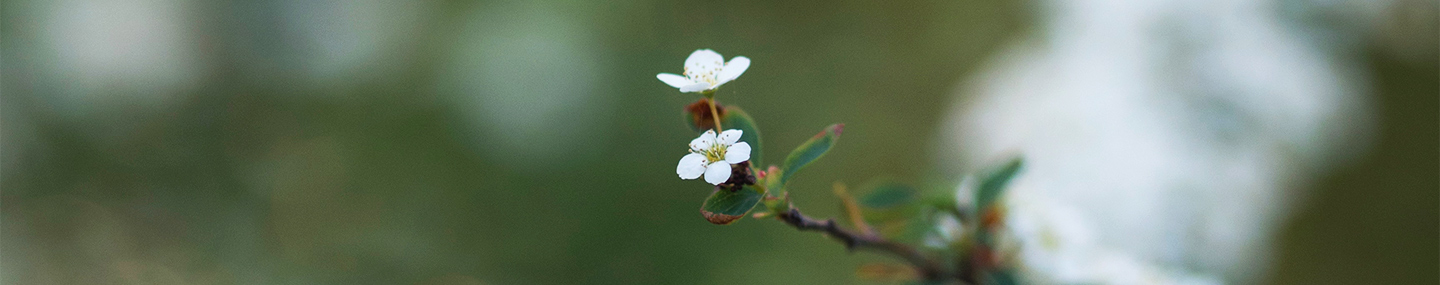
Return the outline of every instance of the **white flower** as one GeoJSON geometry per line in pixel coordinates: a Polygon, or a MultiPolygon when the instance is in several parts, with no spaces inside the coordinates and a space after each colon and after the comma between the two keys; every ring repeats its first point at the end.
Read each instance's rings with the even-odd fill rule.
{"type": "Polygon", "coordinates": [[[732,129],[724,131],[717,136],[713,130],[708,130],[690,143],[690,152],[680,160],[676,170],[680,178],[688,180],[697,178],[703,175],[706,182],[716,185],[723,183],[729,179],[731,174],[731,165],[747,161],[750,157],[751,147],[745,142],[737,142],[743,133],[741,130],[732,129]]]}
{"type": "Polygon", "coordinates": [[[659,80],[675,88],[679,88],[681,92],[699,92],[716,89],[723,84],[738,78],[750,65],[750,60],[743,56],[738,56],[726,63],[721,55],[709,49],[701,49],[692,53],[685,61],[683,76],[669,73],[661,73],[656,76],[659,80]]]}

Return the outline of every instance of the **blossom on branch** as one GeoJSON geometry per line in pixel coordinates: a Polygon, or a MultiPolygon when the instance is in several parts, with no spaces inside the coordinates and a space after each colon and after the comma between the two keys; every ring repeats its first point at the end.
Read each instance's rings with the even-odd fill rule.
{"type": "Polygon", "coordinates": [[[663,73],[657,74],[657,79],[686,93],[714,90],[723,84],[738,78],[750,66],[750,60],[743,56],[738,56],[725,63],[723,56],[709,49],[701,49],[692,53],[685,61],[683,76],[669,73],[663,73]]]}
{"type": "Polygon", "coordinates": [[[722,132],[717,136],[714,130],[708,130],[690,143],[690,153],[681,158],[677,167],[677,173],[679,177],[686,180],[700,178],[703,174],[706,182],[716,185],[726,182],[730,178],[732,170],[732,164],[738,164],[749,160],[751,149],[747,142],[738,142],[743,133],[741,130],[731,129],[722,132]]]}

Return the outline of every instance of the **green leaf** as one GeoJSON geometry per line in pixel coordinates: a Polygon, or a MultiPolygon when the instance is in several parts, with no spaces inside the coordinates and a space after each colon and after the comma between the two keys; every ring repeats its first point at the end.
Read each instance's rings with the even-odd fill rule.
{"type": "Polygon", "coordinates": [[[790,210],[790,203],[787,197],[770,197],[768,196],[763,198],[762,203],[767,211],[774,215],[779,215],[790,210]]]}
{"type": "Polygon", "coordinates": [[[740,129],[743,133],[739,141],[748,143],[751,148],[751,155],[750,157],[751,165],[757,168],[763,167],[761,160],[763,156],[762,147],[761,134],[752,117],[738,107],[731,105],[725,107],[726,109],[725,114],[722,118],[722,123],[721,127],[727,129],[740,129]]]}
{"type": "Polygon", "coordinates": [[[732,191],[717,189],[705,201],[700,211],[707,221],[719,225],[724,225],[732,223],[740,219],[752,209],[762,199],[762,194],[756,189],[751,186],[745,186],[742,190],[732,191]]]}
{"type": "Polygon", "coordinates": [[[883,180],[879,182],[872,182],[861,189],[869,189],[865,194],[857,198],[859,205],[864,209],[863,213],[867,222],[877,225],[892,225],[898,223],[902,224],[919,214],[918,190],[906,184],[883,180]]]}
{"type": "Polygon", "coordinates": [[[912,204],[903,207],[882,211],[875,211],[867,212],[866,220],[871,222],[882,236],[899,242],[910,243],[921,242],[935,227],[935,216],[938,212],[936,208],[921,204],[912,204]]]}
{"type": "Polygon", "coordinates": [[[783,165],[779,174],[779,185],[785,185],[795,172],[821,157],[833,147],[843,129],[843,124],[835,124],[828,127],[804,143],[799,146],[788,155],[783,165]]]}
{"type": "Polygon", "coordinates": [[[858,203],[864,207],[874,209],[891,209],[911,204],[917,201],[919,196],[918,190],[908,185],[902,183],[886,181],[874,184],[868,192],[858,199],[858,203]]]}
{"type": "Polygon", "coordinates": [[[985,282],[986,284],[1005,285],[1015,285],[1022,284],[1014,272],[1007,270],[999,270],[988,272],[985,279],[990,282],[985,282]]]}
{"type": "MultiPolygon", "coordinates": [[[[976,190],[976,206],[977,210],[983,210],[990,207],[1003,194],[1004,190],[1009,183],[1019,172],[1022,168],[1023,164],[1023,159],[1019,157],[1014,157],[1001,167],[991,169],[980,176],[981,180],[976,190]]],[[[977,211],[982,213],[984,211],[977,211]]]]}
{"type": "Polygon", "coordinates": [[[780,171],[778,167],[771,165],[768,169],[764,170],[768,173],[762,182],[769,191],[768,196],[778,197],[784,195],[784,186],[779,184],[779,176],[780,171]]]}

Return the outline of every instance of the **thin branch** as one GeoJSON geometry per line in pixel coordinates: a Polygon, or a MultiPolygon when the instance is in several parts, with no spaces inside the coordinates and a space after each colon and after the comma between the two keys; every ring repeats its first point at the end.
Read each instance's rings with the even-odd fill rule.
{"type": "Polygon", "coordinates": [[[787,224],[802,231],[821,231],[843,243],[850,250],[865,249],[888,253],[901,258],[915,267],[920,274],[927,280],[938,280],[944,278],[945,273],[940,263],[926,256],[919,251],[907,245],[882,238],[877,235],[866,235],[852,232],[838,227],[833,219],[818,221],[805,216],[797,209],[793,208],[781,214],[777,217],[787,224]]]}

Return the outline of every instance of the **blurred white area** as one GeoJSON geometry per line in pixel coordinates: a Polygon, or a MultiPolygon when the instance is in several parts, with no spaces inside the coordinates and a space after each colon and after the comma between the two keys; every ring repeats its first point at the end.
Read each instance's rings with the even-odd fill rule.
{"type": "Polygon", "coordinates": [[[1036,34],[1005,50],[989,68],[967,83],[946,129],[946,164],[953,169],[972,169],[1008,154],[1022,154],[1027,160],[1026,169],[1012,189],[1013,224],[1022,232],[1066,231],[1073,240],[1041,242],[1084,253],[1030,264],[1041,280],[1062,283],[1138,284],[1101,276],[1105,272],[1157,272],[1148,270],[1114,271],[1116,264],[1194,272],[1219,279],[1192,278],[1178,275],[1142,283],[1258,282],[1266,271],[1272,236],[1296,201],[1304,200],[1301,189],[1320,171],[1364,151],[1373,122],[1363,91],[1365,85],[1346,59],[1357,31],[1326,29],[1304,14],[1282,16],[1281,11],[1320,9],[1324,16],[1341,15],[1338,25],[1371,23],[1386,1],[1293,1],[1187,0],[1150,1],[1042,0],[1045,17],[1036,34]],[[1330,10],[1323,8],[1370,7],[1366,9],[1330,10]]]}
{"type": "Polygon", "coordinates": [[[1009,197],[1007,210],[1010,214],[1007,220],[1013,243],[1007,244],[1005,249],[1017,252],[1026,276],[1031,283],[1046,284],[1172,284],[1199,285],[1220,284],[1219,279],[1211,276],[1198,275],[1173,267],[1168,267],[1144,261],[1119,249],[1096,246],[1097,229],[1093,222],[1085,220],[1085,215],[1067,203],[1060,203],[1032,191],[1019,191],[1009,197]]]}
{"type": "Polygon", "coordinates": [[[417,41],[423,25],[435,16],[436,3],[432,1],[337,0],[314,0],[310,1],[281,1],[284,18],[300,40],[302,67],[307,76],[324,84],[337,85],[351,84],[355,79],[377,79],[389,77],[400,71],[396,61],[404,59],[403,55],[408,55],[406,47],[417,41]]]}
{"type": "Polygon", "coordinates": [[[609,112],[611,105],[601,98],[601,78],[607,77],[598,72],[603,61],[591,28],[578,17],[563,15],[566,11],[539,3],[523,2],[491,7],[467,17],[448,62],[441,86],[473,124],[487,135],[476,139],[472,144],[482,155],[508,162],[520,169],[536,170],[582,153],[587,144],[604,139],[606,133],[599,129],[597,117],[609,112]]]}
{"type": "Polygon", "coordinates": [[[83,115],[103,106],[121,106],[144,109],[158,109],[166,106],[183,92],[194,87],[204,74],[199,61],[199,46],[197,33],[192,28],[192,3],[182,0],[59,0],[29,3],[43,13],[36,18],[41,37],[40,50],[30,51],[46,64],[43,69],[47,74],[38,78],[52,81],[44,83],[55,88],[52,104],[62,107],[66,115],[83,115]]]}
{"type": "Polygon", "coordinates": [[[38,117],[51,117],[72,122],[94,141],[103,142],[119,141],[140,127],[136,122],[112,119],[128,113],[153,113],[170,107],[187,92],[194,90],[206,74],[202,64],[198,32],[192,26],[195,4],[184,0],[59,0],[55,1],[13,1],[7,5],[29,12],[6,21],[7,25],[25,27],[34,34],[16,33],[6,35],[4,46],[8,53],[23,55],[6,58],[6,93],[0,103],[0,149],[5,155],[0,158],[0,167],[7,176],[21,168],[22,161],[50,159],[42,149],[48,147],[38,142],[35,123],[38,117]],[[105,124],[90,123],[106,115],[110,116],[105,124]],[[34,97],[29,94],[47,94],[34,97]]]}

